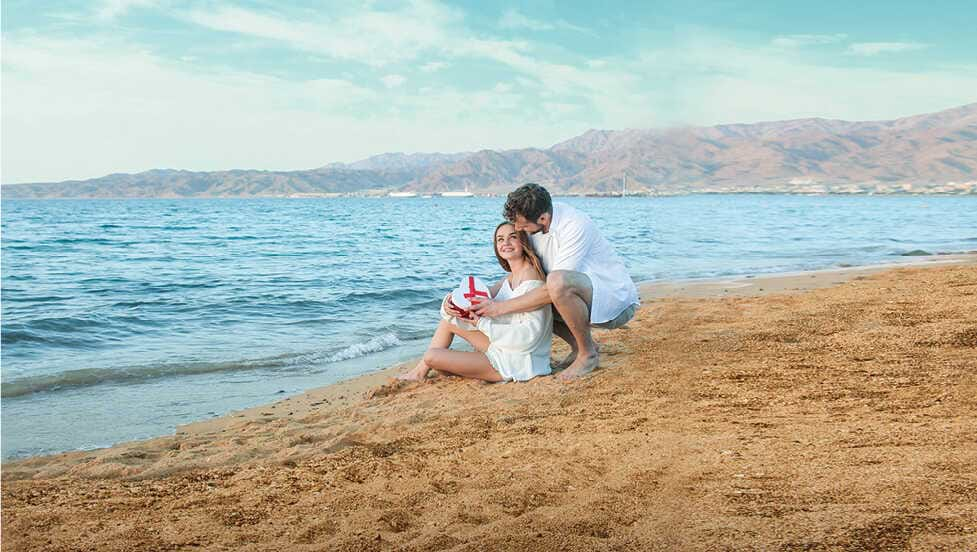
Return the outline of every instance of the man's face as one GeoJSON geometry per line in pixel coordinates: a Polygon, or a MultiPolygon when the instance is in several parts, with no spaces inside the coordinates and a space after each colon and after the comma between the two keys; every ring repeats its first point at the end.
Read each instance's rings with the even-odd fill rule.
{"type": "Polygon", "coordinates": [[[547,213],[543,213],[535,222],[527,219],[522,215],[517,215],[513,223],[514,226],[517,231],[524,231],[530,234],[534,234],[544,229],[550,215],[547,213]]]}

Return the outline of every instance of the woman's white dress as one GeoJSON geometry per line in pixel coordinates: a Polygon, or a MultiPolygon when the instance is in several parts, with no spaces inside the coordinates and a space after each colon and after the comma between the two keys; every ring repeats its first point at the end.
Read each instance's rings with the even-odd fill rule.
{"type": "MultiPolygon", "coordinates": [[[[550,357],[552,338],[552,313],[550,304],[531,311],[504,315],[494,318],[483,317],[478,321],[477,328],[489,338],[490,344],[486,353],[491,364],[505,380],[525,381],[541,375],[551,374],[550,357]]],[[[517,297],[545,284],[542,280],[525,280],[513,290],[506,278],[493,300],[502,301],[517,297]]],[[[442,315],[452,323],[467,329],[474,329],[474,326],[449,315],[442,308],[442,315]]]]}

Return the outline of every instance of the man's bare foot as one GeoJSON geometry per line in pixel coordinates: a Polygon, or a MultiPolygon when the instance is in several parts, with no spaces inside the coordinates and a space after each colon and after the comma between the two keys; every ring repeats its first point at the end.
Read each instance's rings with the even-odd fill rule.
{"type": "MultiPolygon", "coordinates": [[[[551,368],[555,371],[559,371],[564,370],[568,368],[573,364],[577,357],[577,352],[575,349],[571,349],[571,352],[562,360],[556,363],[551,364],[551,368]]],[[[598,355],[600,351],[600,344],[594,341],[594,345],[598,355]]]]}
{"type": "Polygon", "coordinates": [[[555,371],[559,371],[564,370],[570,366],[573,363],[577,356],[577,352],[573,350],[562,360],[551,364],[551,368],[555,371]]]}
{"type": "Polygon", "coordinates": [[[599,354],[596,350],[592,355],[579,355],[568,368],[559,373],[558,377],[562,381],[570,381],[581,377],[591,372],[596,369],[599,363],[599,354]]]}

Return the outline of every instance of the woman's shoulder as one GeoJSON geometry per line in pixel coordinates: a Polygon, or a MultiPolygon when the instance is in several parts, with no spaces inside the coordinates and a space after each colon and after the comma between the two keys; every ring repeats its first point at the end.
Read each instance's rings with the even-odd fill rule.
{"type": "Polygon", "coordinates": [[[528,287],[536,287],[545,283],[545,278],[534,269],[531,269],[518,274],[520,282],[514,289],[517,289],[525,286],[528,287]]]}

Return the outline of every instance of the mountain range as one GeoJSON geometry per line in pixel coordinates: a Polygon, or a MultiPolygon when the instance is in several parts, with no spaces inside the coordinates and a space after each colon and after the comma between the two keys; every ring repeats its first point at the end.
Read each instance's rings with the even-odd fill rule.
{"type": "Polygon", "coordinates": [[[114,174],[90,180],[4,185],[1,192],[4,198],[151,198],[320,196],[338,194],[383,194],[394,190],[429,194],[467,189],[477,194],[500,194],[526,182],[538,182],[558,194],[595,194],[620,192],[624,175],[630,193],[668,194],[703,192],[940,192],[977,193],[977,102],[944,111],[885,121],[854,122],[816,118],[760,123],[657,129],[591,130],[545,149],[482,150],[477,152],[416,154],[386,153],[353,163],[333,163],[317,169],[292,171],[235,170],[207,172],[161,169],[134,174],[114,174]]]}

